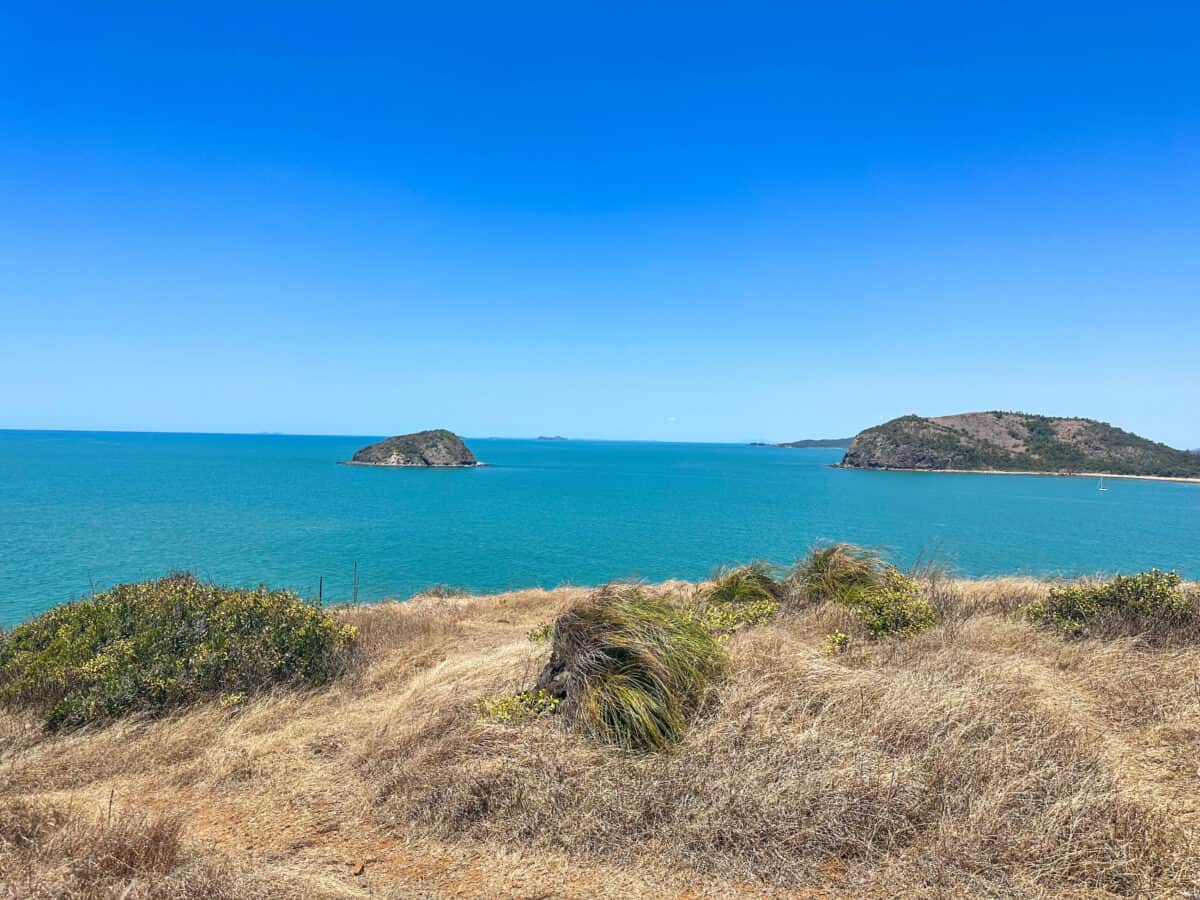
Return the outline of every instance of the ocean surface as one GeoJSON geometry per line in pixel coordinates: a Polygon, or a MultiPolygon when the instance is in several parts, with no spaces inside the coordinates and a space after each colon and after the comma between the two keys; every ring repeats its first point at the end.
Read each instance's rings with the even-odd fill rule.
{"type": "Polygon", "coordinates": [[[788,564],[817,540],[843,540],[883,548],[901,565],[932,556],[973,577],[1001,573],[1072,574],[1171,568],[1200,579],[1200,485],[1111,479],[1105,493],[1090,479],[846,471],[830,468],[842,452],[705,444],[467,439],[477,456],[491,466],[467,470],[382,469],[336,465],[374,437],[336,437],[0,431],[0,625],[12,625],[51,606],[118,583],[186,569],[227,584],[284,586],[315,598],[322,578],[325,602],[350,600],[357,561],[360,601],[404,597],[437,583],[488,592],[536,585],[595,584],[616,578],[700,578],[718,566],[760,558],[788,564]]]}

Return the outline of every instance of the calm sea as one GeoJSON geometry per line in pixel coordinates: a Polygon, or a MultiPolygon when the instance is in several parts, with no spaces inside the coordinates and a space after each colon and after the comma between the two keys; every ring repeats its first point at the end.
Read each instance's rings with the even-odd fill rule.
{"type": "Polygon", "coordinates": [[[228,584],[286,586],[313,597],[323,576],[325,600],[349,600],[357,560],[362,600],[403,597],[438,582],[482,592],[537,585],[592,584],[615,578],[699,578],[720,565],[760,558],[789,563],[817,540],[844,540],[886,548],[901,565],[931,553],[969,576],[1002,573],[1071,574],[1162,567],[1200,578],[1200,485],[1112,480],[1103,494],[1090,479],[856,472],[829,468],[841,451],[776,449],[734,445],[473,439],[467,442],[488,467],[471,470],[390,470],[335,465],[373,438],[0,431],[0,624],[11,625],[52,605],[116,583],[186,569],[228,584]]]}

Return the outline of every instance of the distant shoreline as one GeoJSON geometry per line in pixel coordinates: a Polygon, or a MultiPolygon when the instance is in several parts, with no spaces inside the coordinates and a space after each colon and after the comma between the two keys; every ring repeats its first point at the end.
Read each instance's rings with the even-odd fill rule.
{"type": "Polygon", "coordinates": [[[1002,470],[952,469],[924,469],[906,468],[845,466],[838,463],[830,467],[855,471],[878,471],[929,474],[947,473],[952,474],[1034,476],[1050,477],[1102,478],[1178,482],[1200,484],[1200,477],[1145,475],[1122,474],[1102,472],[1062,472],[1002,470]]]}
{"type": "Polygon", "coordinates": [[[854,438],[846,438],[844,439],[810,439],[788,442],[775,443],[760,441],[752,441],[748,446],[759,447],[768,447],[788,449],[833,449],[848,450],[854,438]]]}

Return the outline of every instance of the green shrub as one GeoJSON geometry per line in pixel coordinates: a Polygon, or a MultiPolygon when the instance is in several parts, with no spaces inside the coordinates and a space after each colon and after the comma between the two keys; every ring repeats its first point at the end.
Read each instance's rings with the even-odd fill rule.
{"type": "Polygon", "coordinates": [[[727,636],[743,628],[760,624],[773,618],[780,611],[780,602],[774,599],[761,599],[747,602],[707,602],[699,615],[699,621],[708,632],[721,636],[727,636]]]}
{"type": "Polygon", "coordinates": [[[1107,582],[1079,584],[1050,588],[1046,598],[1027,607],[1024,614],[1035,623],[1051,626],[1067,635],[1077,636],[1086,633],[1089,623],[1104,619],[1118,619],[1138,621],[1149,624],[1175,624],[1195,619],[1196,611],[1182,590],[1182,579],[1177,573],[1152,570],[1129,576],[1119,575],[1107,582]]]}
{"type": "Polygon", "coordinates": [[[728,661],[717,641],[691,613],[650,598],[634,586],[608,586],[595,592],[583,602],[563,613],[555,624],[551,657],[536,686],[562,702],[560,710],[576,728],[597,739],[626,749],[644,751],[661,749],[682,739],[688,722],[703,702],[708,687],[725,673],[728,661]]]}
{"type": "Polygon", "coordinates": [[[506,723],[510,723],[555,713],[560,701],[542,689],[537,690],[508,693],[482,699],[479,703],[480,717],[506,723]]]}
{"type": "Polygon", "coordinates": [[[554,626],[552,622],[548,622],[534,628],[527,632],[528,639],[532,642],[538,643],[550,640],[553,633],[554,626]]]}
{"type": "Polygon", "coordinates": [[[882,560],[878,554],[852,544],[834,544],[815,548],[794,567],[789,580],[796,595],[811,602],[832,602],[848,607],[862,622],[870,638],[911,635],[932,627],[938,620],[937,610],[922,596],[919,582],[882,560]]]}
{"type": "Polygon", "coordinates": [[[109,720],[134,711],[163,711],[203,698],[250,694],[275,685],[311,686],[323,683],[344,671],[357,631],[288,591],[229,589],[202,582],[189,575],[175,575],[159,580],[120,585],[93,598],[57,607],[0,636],[0,704],[37,710],[51,728],[76,726],[98,720],[109,720]]]}
{"type": "Polygon", "coordinates": [[[921,596],[918,581],[889,566],[883,573],[879,584],[850,588],[839,601],[859,615],[871,638],[912,635],[932,627],[938,620],[936,611],[928,601],[921,596]]]}

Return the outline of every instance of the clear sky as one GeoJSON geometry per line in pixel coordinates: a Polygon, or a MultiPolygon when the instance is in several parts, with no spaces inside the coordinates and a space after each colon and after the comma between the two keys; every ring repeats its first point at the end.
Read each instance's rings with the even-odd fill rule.
{"type": "Polygon", "coordinates": [[[1200,446],[1200,8],[1193,3],[565,4],[5,3],[0,31],[0,427],[385,434],[443,425],[468,436],[529,435],[729,441],[842,436],[908,411],[929,415],[994,408],[1092,416],[1179,446],[1200,446]]]}

